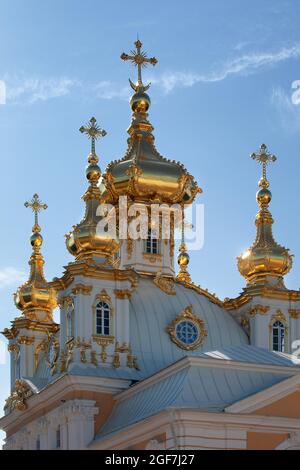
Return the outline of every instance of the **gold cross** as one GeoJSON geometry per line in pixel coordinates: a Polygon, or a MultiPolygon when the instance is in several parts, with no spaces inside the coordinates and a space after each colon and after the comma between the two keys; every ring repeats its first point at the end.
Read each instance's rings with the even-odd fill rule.
{"type": "Polygon", "coordinates": [[[258,152],[256,154],[255,152],[251,154],[251,158],[257,161],[261,164],[262,164],[262,176],[263,180],[267,181],[266,172],[267,163],[274,162],[278,159],[277,158],[276,156],[269,153],[266,145],[265,144],[261,144],[261,145],[258,152]]]}
{"type": "Polygon", "coordinates": [[[38,214],[41,210],[42,209],[46,210],[48,208],[47,204],[42,203],[39,198],[38,194],[34,194],[32,200],[27,202],[24,204],[26,208],[31,208],[34,213],[35,221],[35,223],[33,227],[33,231],[37,232],[41,229],[40,228],[38,224],[38,214]]]}
{"type": "Polygon", "coordinates": [[[134,44],[137,50],[132,50],[130,55],[123,52],[120,57],[125,61],[130,60],[134,66],[137,66],[138,70],[138,81],[136,86],[129,78],[130,85],[136,92],[141,91],[146,91],[151,85],[144,86],[142,80],[142,67],[146,67],[149,64],[155,65],[159,61],[154,57],[148,58],[146,52],[141,50],[142,44],[139,38],[134,44]]]}
{"type": "Polygon", "coordinates": [[[95,154],[95,139],[96,141],[98,137],[104,137],[107,133],[106,131],[102,129],[97,125],[97,121],[95,117],[92,117],[89,122],[86,126],[81,126],[79,130],[82,134],[83,133],[87,134],[89,139],[91,139],[91,152],[94,156],[95,154]]]}

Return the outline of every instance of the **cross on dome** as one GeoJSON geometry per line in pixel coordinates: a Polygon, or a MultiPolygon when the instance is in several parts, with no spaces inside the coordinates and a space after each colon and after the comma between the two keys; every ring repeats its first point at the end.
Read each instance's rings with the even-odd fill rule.
{"type": "Polygon", "coordinates": [[[269,153],[266,145],[262,143],[257,153],[255,153],[255,152],[251,154],[251,158],[259,162],[262,166],[262,179],[267,182],[266,172],[266,168],[268,163],[277,161],[277,157],[274,155],[269,153]]]}
{"type": "Polygon", "coordinates": [[[134,44],[137,50],[132,50],[130,55],[123,52],[120,57],[123,61],[131,61],[134,66],[137,66],[138,70],[138,80],[136,85],[129,79],[130,84],[134,91],[136,92],[141,90],[146,91],[150,87],[150,83],[144,87],[142,80],[142,67],[146,67],[149,64],[156,65],[158,61],[155,57],[148,58],[147,53],[141,50],[142,44],[139,38],[134,44]]]}
{"type": "Polygon", "coordinates": [[[47,204],[41,202],[37,193],[35,193],[30,201],[25,202],[24,204],[26,208],[31,208],[34,213],[34,218],[35,222],[33,228],[33,232],[37,232],[41,230],[40,229],[38,222],[38,214],[42,209],[45,210],[48,208],[47,204]]]}
{"type": "Polygon", "coordinates": [[[104,137],[107,133],[106,131],[98,126],[97,121],[95,117],[92,117],[88,123],[84,126],[81,126],[79,130],[82,133],[86,134],[91,141],[91,152],[94,156],[95,154],[95,142],[98,138],[99,137],[104,137]]]}

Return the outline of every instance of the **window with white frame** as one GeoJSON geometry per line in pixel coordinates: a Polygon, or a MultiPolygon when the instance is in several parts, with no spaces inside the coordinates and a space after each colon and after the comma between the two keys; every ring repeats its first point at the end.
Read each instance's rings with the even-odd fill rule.
{"type": "Polygon", "coordinates": [[[285,350],[285,326],[281,321],[277,320],[273,323],[272,328],[272,347],[273,351],[284,352],[285,350]]]}
{"type": "Polygon", "coordinates": [[[159,242],[156,231],[154,230],[149,229],[148,231],[148,235],[147,239],[145,243],[145,252],[149,254],[159,254],[159,242]]]}
{"type": "Polygon", "coordinates": [[[96,334],[99,335],[109,336],[111,327],[110,322],[110,306],[104,301],[99,301],[96,305],[96,334]]]}

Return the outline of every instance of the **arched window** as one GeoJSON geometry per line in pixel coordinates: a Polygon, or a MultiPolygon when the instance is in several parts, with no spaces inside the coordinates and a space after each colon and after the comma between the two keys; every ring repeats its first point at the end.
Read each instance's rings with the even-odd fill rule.
{"type": "Polygon", "coordinates": [[[159,254],[159,240],[158,240],[156,232],[150,229],[148,231],[148,237],[145,244],[145,249],[146,253],[153,254],[159,254]]]}
{"type": "Polygon", "coordinates": [[[99,301],[96,306],[96,334],[99,335],[106,335],[106,336],[110,335],[110,308],[108,304],[104,301],[99,301]]]}
{"type": "Polygon", "coordinates": [[[277,320],[273,323],[272,330],[272,335],[273,351],[284,352],[285,348],[285,327],[284,325],[281,321],[277,320]]]}

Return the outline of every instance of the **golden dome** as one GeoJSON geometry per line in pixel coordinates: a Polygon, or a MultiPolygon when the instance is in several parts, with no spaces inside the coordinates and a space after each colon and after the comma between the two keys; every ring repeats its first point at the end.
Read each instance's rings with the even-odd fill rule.
{"type": "Polygon", "coordinates": [[[41,321],[52,321],[52,310],[57,306],[56,295],[56,291],[50,287],[44,276],[43,268],[44,264],[44,260],[40,250],[43,242],[43,238],[39,232],[40,228],[37,221],[37,214],[42,209],[47,209],[46,205],[41,203],[37,194],[35,194],[31,202],[24,203],[26,207],[30,207],[35,213],[35,223],[32,229],[33,233],[30,239],[33,250],[29,263],[30,267],[30,273],[29,280],[21,286],[18,289],[14,296],[15,305],[19,309],[29,318],[41,321]]]}
{"type": "Polygon", "coordinates": [[[268,188],[269,183],[266,177],[266,166],[268,162],[277,160],[275,156],[268,154],[266,145],[262,144],[259,150],[258,154],[252,154],[252,158],[257,159],[263,166],[263,176],[259,182],[260,189],[257,193],[256,197],[260,209],[256,217],[257,234],[254,244],[238,258],[238,269],[248,282],[253,284],[261,282],[265,282],[273,278],[282,280],[283,276],[289,272],[292,266],[292,255],[289,254],[289,250],[277,243],[273,237],[272,230],[273,218],[268,208],[272,195],[268,188]]]}
{"type": "Polygon", "coordinates": [[[138,68],[138,80],[136,84],[130,83],[135,92],[130,101],[131,107],[133,112],[131,125],[128,130],[129,135],[127,152],[122,159],[111,162],[107,167],[99,186],[105,200],[114,203],[123,195],[138,202],[147,202],[151,201],[171,204],[178,203],[188,204],[193,201],[197,193],[201,191],[193,177],[187,171],[181,163],[162,157],[154,146],[153,127],[149,121],[147,112],[150,106],[150,99],[146,92],[151,84],[144,86],[141,77],[141,67],[149,63],[155,65],[158,61],[154,58],[147,58],[145,53],[141,51],[141,42],[136,40],[135,45],[138,51],[133,51],[131,56],[124,53],[120,56],[124,60],[131,60],[138,68]]]}
{"type": "Polygon", "coordinates": [[[91,140],[92,145],[91,152],[88,157],[88,165],[86,169],[86,176],[90,184],[89,187],[83,196],[86,205],[85,214],[81,222],[73,227],[73,230],[66,235],[66,245],[69,252],[76,257],[77,260],[90,257],[94,255],[100,257],[104,257],[109,260],[112,260],[112,255],[119,250],[119,244],[117,238],[112,237],[110,233],[100,229],[99,222],[101,222],[102,217],[97,214],[98,209],[101,198],[101,193],[97,185],[101,175],[101,171],[98,165],[98,158],[95,152],[95,140],[100,136],[105,136],[106,132],[98,127],[95,118],[91,118],[89,124],[80,128],[81,132],[86,133],[91,140]]]}

